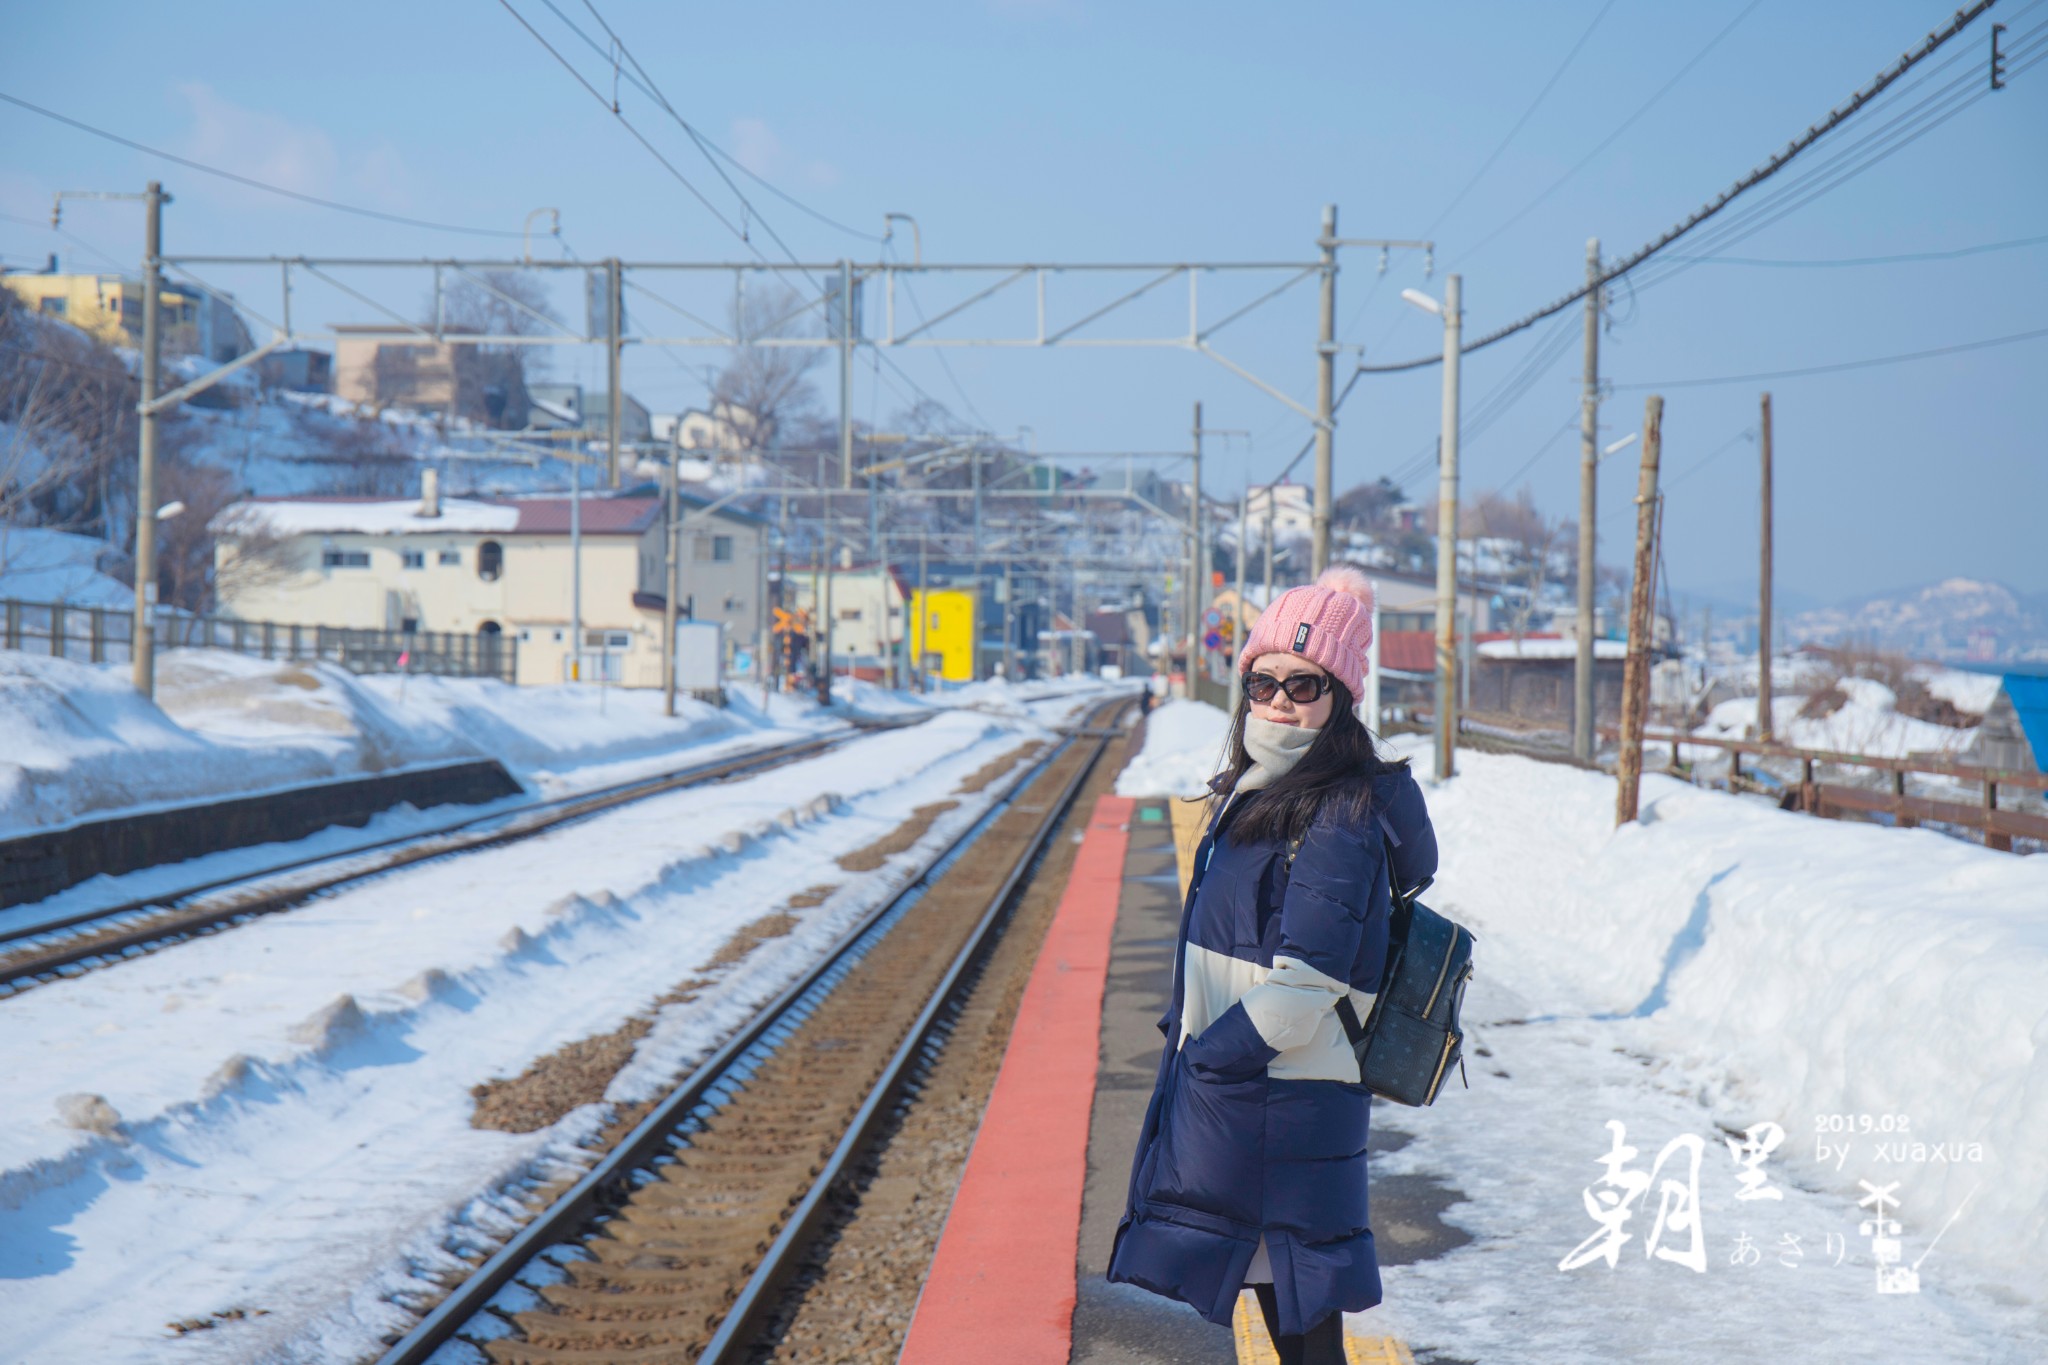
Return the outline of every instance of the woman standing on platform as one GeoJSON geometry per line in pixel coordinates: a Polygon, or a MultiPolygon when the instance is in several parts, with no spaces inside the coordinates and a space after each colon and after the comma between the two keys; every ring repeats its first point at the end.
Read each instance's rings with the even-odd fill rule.
{"type": "Polygon", "coordinates": [[[1355,570],[1339,568],[1283,595],[1258,618],[1238,659],[1246,701],[1232,721],[1223,770],[1211,781],[1213,814],[1197,853],[1179,935],[1172,1007],[1160,1026],[1169,1038],[1135,1156],[1128,1207],[1118,1229],[1108,1277],[1189,1303],[1210,1321],[1228,1326],[1241,1288],[1253,1288],[1284,1365],[1342,1365],[1342,1312],[1368,1310],[1383,1298],[1368,1212],[1366,1151],[1370,1100],[1336,1005],[1347,993],[1360,1020],[1369,1016],[1386,958],[1391,904],[1388,867],[1405,890],[1435,874],[1437,846],[1419,787],[1405,764],[1384,761],[1354,706],[1363,693],[1371,633],[1372,585],[1355,570]]]}

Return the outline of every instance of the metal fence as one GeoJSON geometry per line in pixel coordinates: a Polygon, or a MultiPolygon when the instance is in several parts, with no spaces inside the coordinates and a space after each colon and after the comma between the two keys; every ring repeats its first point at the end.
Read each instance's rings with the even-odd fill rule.
{"type": "MultiPolygon", "coordinates": [[[[517,680],[517,640],[501,635],[442,632],[406,632],[264,622],[160,611],[154,623],[157,649],[217,648],[266,659],[333,662],[355,673],[402,673],[496,678],[511,684],[517,680]]],[[[0,602],[0,647],[94,663],[121,663],[132,658],[132,613],[126,610],[8,599],[0,602]]]]}

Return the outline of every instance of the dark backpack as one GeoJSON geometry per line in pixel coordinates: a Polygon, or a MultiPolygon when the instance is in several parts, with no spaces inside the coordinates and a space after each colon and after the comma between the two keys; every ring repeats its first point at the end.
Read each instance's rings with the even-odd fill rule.
{"type": "MultiPolygon", "coordinates": [[[[1424,905],[1417,898],[1429,880],[1404,893],[1395,880],[1392,843],[1383,835],[1391,911],[1387,960],[1370,1017],[1361,1024],[1348,994],[1339,998],[1335,1008],[1359,1064],[1362,1081],[1374,1095],[1409,1106],[1432,1105],[1454,1060],[1464,1078],[1459,1014],[1466,985],[1472,974],[1473,934],[1424,905]]],[[[1289,872],[1300,841],[1289,847],[1287,862],[1289,872]]]]}

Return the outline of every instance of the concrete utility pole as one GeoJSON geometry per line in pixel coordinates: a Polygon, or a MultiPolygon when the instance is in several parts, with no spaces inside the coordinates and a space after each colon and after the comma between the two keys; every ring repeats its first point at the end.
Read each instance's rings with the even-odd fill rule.
{"type": "Polygon", "coordinates": [[[1262,609],[1272,603],[1275,583],[1274,530],[1274,493],[1272,485],[1267,485],[1263,535],[1264,564],[1262,609]]]}
{"type": "Polygon", "coordinates": [[[1444,324],[1444,349],[1437,562],[1436,657],[1435,707],[1436,713],[1436,777],[1443,781],[1455,774],[1454,752],[1456,731],[1455,638],[1459,450],[1462,281],[1459,273],[1446,276],[1442,313],[1444,324]]]}
{"type": "Polygon", "coordinates": [[[581,609],[582,566],[581,557],[581,525],[580,506],[582,498],[582,458],[580,452],[571,458],[572,484],[570,503],[570,529],[572,558],[571,587],[571,682],[581,682],[581,666],[584,643],[581,609]]]}
{"type": "Polygon", "coordinates": [[[1329,563],[1334,471],[1334,380],[1337,261],[1337,206],[1325,205],[1322,214],[1322,232],[1318,242],[1321,264],[1320,323],[1317,362],[1317,425],[1315,433],[1315,485],[1313,497],[1311,578],[1319,576],[1329,563]]]}
{"type": "Polygon", "coordinates": [[[1599,239],[1593,238],[1587,242],[1586,264],[1588,287],[1584,334],[1584,369],[1581,422],[1581,482],[1579,506],[1576,641],[1572,746],[1574,756],[1583,762],[1591,762],[1596,748],[1595,681],[1595,600],[1596,586],[1599,375],[1598,343],[1601,306],[1599,239]]]}
{"type": "Polygon", "coordinates": [[[1235,601],[1232,618],[1234,628],[1226,642],[1226,658],[1230,689],[1229,700],[1229,714],[1234,716],[1242,700],[1242,680],[1236,664],[1236,654],[1246,638],[1244,602],[1246,582],[1249,488],[1248,483],[1240,498],[1235,569],[1235,601]]]}
{"type": "Polygon", "coordinates": [[[672,717],[676,714],[677,666],[677,627],[681,572],[680,565],[681,523],[679,501],[680,456],[681,452],[680,435],[681,423],[677,422],[672,443],[670,473],[666,502],[667,524],[667,568],[665,592],[663,681],[665,693],[665,715],[672,717]]]}
{"type": "Polygon", "coordinates": [[[615,258],[606,261],[608,392],[608,476],[610,487],[620,487],[622,477],[620,444],[623,408],[622,379],[622,273],[620,261],[615,258]]]}
{"type": "Polygon", "coordinates": [[[136,604],[133,611],[132,656],[134,688],[145,698],[154,697],[155,618],[158,595],[156,556],[156,460],[161,420],[155,406],[160,380],[161,332],[159,320],[162,206],[169,201],[159,182],[151,181],[145,191],[146,218],[142,289],[143,331],[141,359],[135,565],[136,604]]]}
{"type": "Polygon", "coordinates": [[[1759,658],[1757,714],[1757,739],[1766,743],[1773,741],[1772,689],[1773,589],[1773,462],[1772,402],[1770,392],[1761,395],[1761,536],[1759,658]]]}
{"type": "Polygon", "coordinates": [[[1617,762],[1617,826],[1637,819],[1642,750],[1647,711],[1653,607],[1652,586],[1658,518],[1658,488],[1663,398],[1652,394],[1646,401],[1637,505],[1638,517],[1622,703],[1621,731],[1617,762]]]}
{"type": "Polygon", "coordinates": [[[850,261],[843,259],[839,263],[838,297],[840,318],[839,427],[839,443],[841,467],[841,488],[850,490],[853,485],[853,452],[851,384],[854,331],[852,300],[852,267],[850,261]]]}
{"type": "Polygon", "coordinates": [[[1195,697],[1195,675],[1200,654],[1203,623],[1201,601],[1207,576],[1202,551],[1201,499],[1202,447],[1202,403],[1198,401],[1193,404],[1194,417],[1188,529],[1189,541],[1188,623],[1187,684],[1189,698],[1195,697]]]}

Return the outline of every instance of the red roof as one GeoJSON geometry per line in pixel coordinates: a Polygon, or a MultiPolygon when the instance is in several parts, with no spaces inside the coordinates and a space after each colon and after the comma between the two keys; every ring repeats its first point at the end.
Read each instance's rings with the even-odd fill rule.
{"type": "MultiPolygon", "coordinates": [[[[585,534],[640,534],[660,520],[663,511],[658,498],[586,498],[582,500],[580,512],[581,531],[585,534]]],[[[567,534],[570,529],[570,498],[513,498],[504,504],[517,508],[519,515],[514,534],[567,534]]]]}

